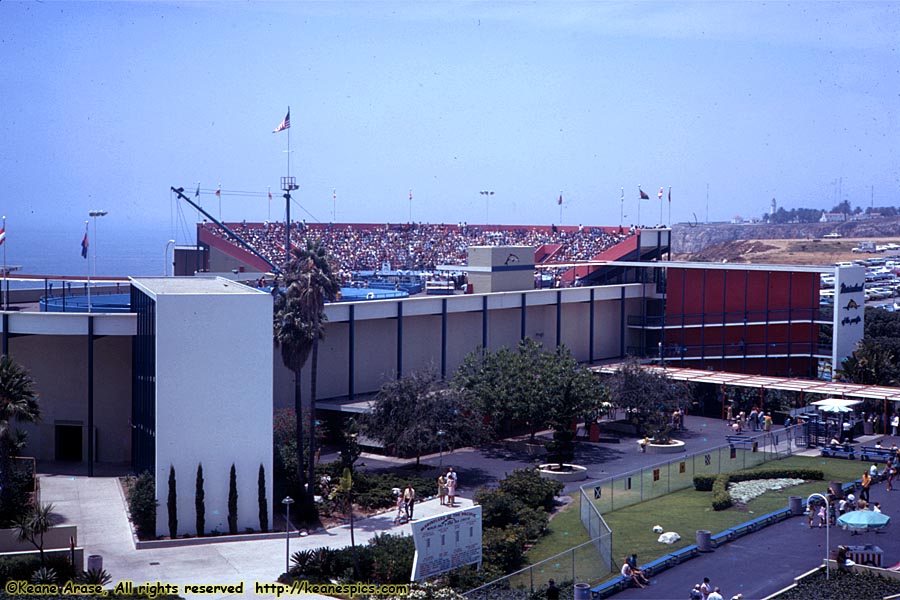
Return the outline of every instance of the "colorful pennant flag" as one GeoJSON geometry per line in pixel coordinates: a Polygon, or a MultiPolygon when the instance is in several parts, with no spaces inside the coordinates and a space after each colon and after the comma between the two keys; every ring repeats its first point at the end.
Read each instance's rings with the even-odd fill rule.
{"type": "Polygon", "coordinates": [[[664,193],[664,189],[661,187],[658,192],[658,199],[661,201],[663,197],[664,193]]]}
{"type": "Polygon", "coordinates": [[[286,129],[289,129],[291,125],[290,122],[290,109],[288,109],[287,113],[284,119],[281,123],[272,133],[277,133],[286,129]]]}

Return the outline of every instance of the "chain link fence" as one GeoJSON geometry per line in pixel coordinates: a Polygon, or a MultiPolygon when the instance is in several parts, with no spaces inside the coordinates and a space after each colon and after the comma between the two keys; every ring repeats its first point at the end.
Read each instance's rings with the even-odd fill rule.
{"type": "Polygon", "coordinates": [[[539,562],[507,576],[467,592],[463,595],[472,600],[545,600],[549,580],[553,579],[562,591],[559,598],[566,599],[573,598],[574,583],[596,581],[608,575],[608,565],[599,563],[597,557],[598,547],[604,544],[600,539],[594,539],[557,555],[539,562]]]}

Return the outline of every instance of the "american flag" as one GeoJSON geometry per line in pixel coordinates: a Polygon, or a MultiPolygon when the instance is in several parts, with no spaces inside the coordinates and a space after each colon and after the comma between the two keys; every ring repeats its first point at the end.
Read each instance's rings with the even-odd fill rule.
{"type": "Polygon", "coordinates": [[[88,245],[89,247],[87,230],[84,235],[83,239],[81,243],[81,254],[83,258],[87,259],[88,255],[88,245]]]}
{"type": "Polygon", "coordinates": [[[284,119],[281,123],[272,133],[277,133],[286,129],[289,129],[291,125],[290,122],[290,108],[288,111],[284,119]]]}

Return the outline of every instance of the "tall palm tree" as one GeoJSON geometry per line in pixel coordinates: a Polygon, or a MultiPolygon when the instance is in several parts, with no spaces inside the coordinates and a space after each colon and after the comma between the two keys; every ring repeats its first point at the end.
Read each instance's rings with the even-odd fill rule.
{"type": "Polygon", "coordinates": [[[311,502],[314,495],[316,441],[315,436],[315,407],[317,392],[318,341],[324,336],[324,304],[335,299],[340,288],[340,279],[333,273],[325,248],[317,241],[307,240],[305,247],[293,248],[291,261],[284,266],[284,288],[275,302],[275,337],[280,346],[284,364],[295,373],[295,409],[297,416],[298,467],[302,472],[302,425],[300,371],[311,354],[312,359],[311,372],[309,427],[310,444],[309,449],[307,501],[311,502]]]}
{"type": "Polygon", "coordinates": [[[12,500],[15,495],[12,483],[12,467],[11,456],[15,455],[17,435],[11,429],[13,422],[36,422],[40,417],[40,412],[32,378],[26,370],[4,354],[0,359],[0,512],[10,510],[12,500]]]}

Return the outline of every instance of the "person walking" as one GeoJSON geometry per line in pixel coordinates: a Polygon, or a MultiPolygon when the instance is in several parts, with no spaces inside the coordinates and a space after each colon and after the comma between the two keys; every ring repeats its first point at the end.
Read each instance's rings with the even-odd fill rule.
{"type": "Polygon", "coordinates": [[[869,502],[869,494],[871,485],[873,480],[868,471],[864,471],[861,480],[861,484],[860,499],[869,502]]]}
{"type": "Polygon", "coordinates": [[[717,585],[714,590],[707,598],[707,600],[724,600],[724,599],[720,592],[720,589],[717,585]]]}
{"type": "Polygon", "coordinates": [[[416,494],[412,485],[409,483],[403,492],[403,499],[405,506],[406,519],[413,520],[414,506],[416,499],[416,494]]]}
{"type": "Polygon", "coordinates": [[[712,593],[712,587],[710,581],[708,577],[704,577],[702,582],[700,586],[700,589],[702,600],[708,600],[709,595],[712,593]]]}

